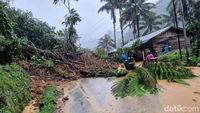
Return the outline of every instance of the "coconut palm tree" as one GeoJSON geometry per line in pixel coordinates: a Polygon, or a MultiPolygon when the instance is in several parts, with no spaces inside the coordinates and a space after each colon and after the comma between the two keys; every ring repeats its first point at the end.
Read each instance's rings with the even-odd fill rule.
{"type": "Polygon", "coordinates": [[[174,16],[166,15],[162,14],[164,15],[160,15],[161,17],[162,22],[164,23],[164,27],[171,26],[172,26],[176,27],[175,18],[174,16]]]}
{"type": "Polygon", "coordinates": [[[174,12],[174,3],[176,7],[176,13],[181,13],[182,11],[182,7],[183,9],[183,13],[186,18],[187,16],[188,13],[187,13],[189,9],[189,6],[195,5],[194,4],[196,0],[171,0],[167,7],[168,12],[169,10],[170,15],[175,15],[173,14],[174,12]]]}
{"type": "Polygon", "coordinates": [[[115,46],[114,42],[108,34],[104,34],[106,35],[104,36],[101,38],[100,38],[97,48],[103,49],[104,51],[109,52],[112,48],[116,47],[115,46]]]}
{"type": "Polygon", "coordinates": [[[108,13],[110,13],[111,17],[112,21],[113,19],[113,25],[114,35],[115,49],[117,45],[116,38],[116,16],[115,11],[116,7],[113,0],[100,0],[102,1],[106,1],[106,2],[98,11],[98,13],[105,11],[108,13]]]}
{"type": "Polygon", "coordinates": [[[159,16],[154,13],[153,13],[149,16],[151,17],[141,19],[144,20],[140,23],[141,25],[140,29],[145,29],[144,33],[143,34],[143,35],[147,35],[147,34],[160,29],[162,25],[161,16],[159,16]]]}
{"type": "MultiPolygon", "coordinates": [[[[137,28],[137,36],[140,37],[140,22],[139,22],[141,18],[145,18],[145,20],[149,20],[146,18],[149,18],[152,13],[150,10],[151,8],[155,7],[155,4],[146,2],[146,0],[129,0],[125,5],[125,9],[123,13],[123,15],[124,17],[122,18],[126,18],[123,20],[127,21],[131,21],[131,24],[133,25],[131,25],[134,29],[135,31],[137,28]]],[[[135,32],[134,30],[133,34],[135,32]]]]}
{"type": "Polygon", "coordinates": [[[128,0],[100,0],[108,3],[111,1],[112,1],[112,6],[114,6],[114,8],[119,10],[119,14],[120,18],[119,20],[120,24],[120,27],[122,39],[122,45],[126,44],[124,42],[123,28],[122,19],[121,20],[123,8],[124,3],[128,0]]]}
{"type": "Polygon", "coordinates": [[[124,6],[124,4],[128,1],[126,0],[114,0],[114,2],[117,10],[118,8],[119,12],[119,18],[120,16],[119,20],[120,24],[120,28],[122,40],[122,45],[125,45],[124,38],[124,33],[123,29],[124,31],[123,26],[123,21],[122,14],[124,6]]]}

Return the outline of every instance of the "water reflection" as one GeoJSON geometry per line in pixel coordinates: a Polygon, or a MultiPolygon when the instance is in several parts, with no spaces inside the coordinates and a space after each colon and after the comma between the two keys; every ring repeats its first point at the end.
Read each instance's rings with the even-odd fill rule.
{"type": "Polygon", "coordinates": [[[119,98],[117,99],[112,95],[111,90],[112,85],[115,79],[111,78],[106,79],[104,78],[94,78],[96,79],[90,78],[83,78],[85,79],[81,79],[78,81],[73,83],[72,85],[73,87],[70,86],[69,92],[68,94],[70,99],[66,104],[66,109],[67,113],[158,113],[159,110],[160,112],[160,96],[158,95],[150,95],[142,97],[128,97],[121,99],[119,98]]]}

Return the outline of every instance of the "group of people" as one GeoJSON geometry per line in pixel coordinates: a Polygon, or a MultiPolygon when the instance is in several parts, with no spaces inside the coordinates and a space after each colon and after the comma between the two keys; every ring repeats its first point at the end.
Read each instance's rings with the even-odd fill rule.
{"type": "MultiPolygon", "coordinates": [[[[122,52],[121,57],[122,62],[123,62],[126,69],[129,70],[134,70],[136,66],[135,65],[135,61],[133,55],[133,53],[132,52],[128,52],[128,56],[125,52],[122,52]]],[[[143,64],[144,66],[148,64],[150,62],[154,61],[156,59],[154,55],[149,51],[148,51],[143,64]]]]}
{"type": "Polygon", "coordinates": [[[127,54],[124,52],[122,52],[121,59],[122,60],[124,64],[126,69],[129,70],[134,70],[135,68],[135,61],[133,57],[133,54],[130,52],[128,52],[128,57],[127,54]]]}

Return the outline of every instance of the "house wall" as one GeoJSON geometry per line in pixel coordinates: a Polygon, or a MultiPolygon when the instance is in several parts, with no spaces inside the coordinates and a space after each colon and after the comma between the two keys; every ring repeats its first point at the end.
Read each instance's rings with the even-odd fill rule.
{"type": "MultiPolygon", "coordinates": [[[[171,51],[179,49],[178,44],[177,32],[173,30],[168,30],[170,31],[165,32],[158,36],[154,38],[151,42],[155,50],[159,53],[161,53],[163,48],[164,43],[167,42],[168,42],[171,47],[171,51]]],[[[181,49],[185,49],[185,40],[183,34],[183,33],[181,30],[179,34],[180,37],[181,49]]],[[[192,47],[190,45],[190,39],[188,36],[187,41],[187,46],[188,48],[192,47]]]]}

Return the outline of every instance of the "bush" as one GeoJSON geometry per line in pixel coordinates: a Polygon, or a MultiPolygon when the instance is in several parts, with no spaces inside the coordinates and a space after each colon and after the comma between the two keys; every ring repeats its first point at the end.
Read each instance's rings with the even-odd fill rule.
{"type": "Polygon", "coordinates": [[[118,50],[116,56],[116,61],[121,62],[122,62],[121,57],[122,52],[125,52],[127,54],[130,50],[131,52],[131,48],[121,48],[119,49],[118,50]]]}
{"type": "Polygon", "coordinates": [[[0,111],[7,113],[21,113],[23,109],[30,100],[31,99],[30,86],[29,80],[28,76],[22,68],[15,64],[10,64],[12,65],[6,65],[4,66],[0,65],[0,111]]]}
{"type": "Polygon", "coordinates": [[[102,49],[97,48],[96,53],[99,58],[103,59],[107,59],[108,57],[108,52],[107,52],[102,49]]]}
{"type": "Polygon", "coordinates": [[[55,65],[55,63],[50,59],[46,59],[42,56],[39,56],[33,55],[30,60],[31,61],[29,61],[31,65],[35,68],[45,68],[52,69],[55,65]]]}
{"type": "Polygon", "coordinates": [[[106,71],[107,76],[112,77],[118,77],[127,76],[125,75],[129,72],[125,69],[122,69],[118,70],[114,69],[110,69],[106,71]]]}
{"type": "Polygon", "coordinates": [[[182,57],[183,61],[180,60],[180,56],[178,51],[174,52],[171,52],[171,53],[159,56],[159,60],[167,62],[171,62],[175,65],[182,66],[196,66],[199,62],[200,64],[200,57],[196,58],[196,56],[191,54],[190,58],[190,62],[188,64],[186,61],[186,51],[182,51],[182,57]]]}
{"type": "Polygon", "coordinates": [[[56,96],[56,93],[57,91],[55,86],[49,86],[43,97],[42,103],[40,103],[41,111],[38,113],[54,113],[55,111],[56,96]]]}

